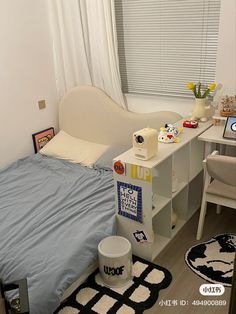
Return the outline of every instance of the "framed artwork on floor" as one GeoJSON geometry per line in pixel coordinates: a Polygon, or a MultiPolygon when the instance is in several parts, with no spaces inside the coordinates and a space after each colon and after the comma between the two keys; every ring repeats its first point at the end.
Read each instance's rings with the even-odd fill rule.
{"type": "Polygon", "coordinates": [[[33,142],[35,153],[36,153],[42,148],[53,138],[55,134],[53,126],[49,128],[36,133],[32,134],[33,142]]]}

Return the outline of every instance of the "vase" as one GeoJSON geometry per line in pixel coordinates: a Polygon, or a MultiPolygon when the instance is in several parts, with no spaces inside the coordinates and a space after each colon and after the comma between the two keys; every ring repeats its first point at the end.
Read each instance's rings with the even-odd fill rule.
{"type": "Polygon", "coordinates": [[[192,115],[191,120],[199,120],[203,122],[207,121],[206,110],[208,107],[206,105],[206,98],[195,98],[195,104],[194,106],[192,115]]]}

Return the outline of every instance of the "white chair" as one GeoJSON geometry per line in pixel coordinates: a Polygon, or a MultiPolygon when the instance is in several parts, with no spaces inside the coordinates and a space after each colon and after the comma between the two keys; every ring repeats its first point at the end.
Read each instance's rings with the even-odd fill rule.
{"type": "Polygon", "coordinates": [[[199,220],[197,234],[197,241],[202,237],[204,223],[206,212],[207,202],[217,204],[217,213],[219,214],[221,205],[232,208],[236,209],[236,157],[232,157],[223,155],[218,155],[218,151],[214,151],[211,155],[208,156],[206,160],[203,161],[204,169],[204,186],[201,207],[199,220]]]}

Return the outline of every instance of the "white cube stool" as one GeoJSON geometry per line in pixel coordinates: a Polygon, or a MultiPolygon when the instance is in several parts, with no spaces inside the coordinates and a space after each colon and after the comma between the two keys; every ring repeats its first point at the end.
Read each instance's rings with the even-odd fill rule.
{"type": "Polygon", "coordinates": [[[101,278],[103,284],[109,287],[121,287],[126,285],[130,283],[132,279],[132,255],[131,244],[126,238],[119,236],[110,236],[105,238],[99,243],[98,248],[99,267],[101,278]]]}

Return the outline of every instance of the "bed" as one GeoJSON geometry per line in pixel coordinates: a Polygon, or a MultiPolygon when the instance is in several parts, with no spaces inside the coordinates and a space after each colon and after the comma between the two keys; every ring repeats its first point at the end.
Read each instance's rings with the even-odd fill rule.
{"type": "MultiPolygon", "coordinates": [[[[97,245],[101,239],[116,232],[115,222],[114,191],[111,167],[96,166],[96,163],[89,167],[53,156],[39,153],[17,161],[0,172],[0,272],[3,282],[10,282],[20,278],[27,278],[31,314],[52,314],[68,291],[88,272],[88,266],[93,264],[96,260],[97,254],[97,245]]],[[[122,109],[102,91],[94,87],[82,86],[73,89],[64,97],[59,106],[59,122],[60,130],[73,138],[110,147],[122,145],[130,145],[133,132],[146,126],[158,128],[167,122],[172,124],[181,118],[177,113],[169,112],[160,112],[148,114],[133,113],[122,109]]]]}

